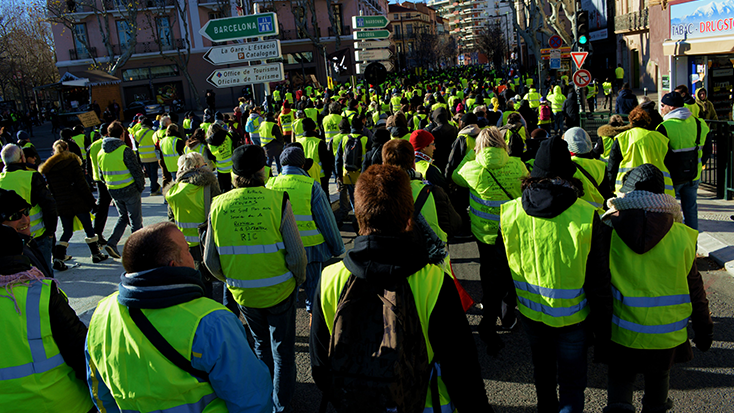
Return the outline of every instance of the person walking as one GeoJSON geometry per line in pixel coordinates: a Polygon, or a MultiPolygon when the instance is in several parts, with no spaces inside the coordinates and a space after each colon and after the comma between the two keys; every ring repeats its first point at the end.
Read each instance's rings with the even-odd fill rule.
{"type": "Polygon", "coordinates": [[[114,121],[108,128],[109,136],[103,139],[102,148],[98,156],[98,160],[100,171],[100,176],[107,187],[118,211],[119,216],[112,233],[104,250],[113,258],[120,259],[121,255],[117,249],[117,244],[120,240],[127,226],[131,225],[131,231],[134,232],[142,228],[142,207],[141,196],[145,183],[143,171],[134,152],[123,143],[123,127],[119,121],[114,121]]]}
{"type": "Polygon", "coordinates": [[[598,343],[594,353],[603,354],[602,346],[609,341],[611,320],[611,298],[609,256],[602,241],[600,220],[593,206],[578,197],[583,194],[582,183],[573,177],[576,167],[571,158],[566,142],[558,136],[541,142],[530,177],[522,181],[522,197],[503,204],[500,209],[500,224],[507,260],[515,287],[521,322],[529,340],[534,370],[534,376],[539,412],[582,412],[584,408],[584,393],[587,383],[587,348],[592,339],[598,343]]]}
{"type": "Polygon", "coordinates": [[[324,140],[319,138],[315,122],[309,118],[305,118],[302,122],[304,132],[302,137],[295,139],[298,143],[302,144],[305,156],[310,159],[312,159],[315,166],[313,169],[318,172],[312,177],[319,182],[325,194],[329,195],[329,180],[333,173],[333,168],[335,164],[334,153],[328,149],[324,140]]]}
{"type": "Polygon", "coordinates": [[[617,97],[615,105],[615,114],[629,114],[638,104],[637,98],[631,90],[629,84],[630,83],[624,83],[621,88],[617,97]]]}
{"type": "Polygon", "coordinates": [[[178,168],[178,158],[182,155],[187,142],[181,138],[177,125],[172,124],[167,128],[165,137],[159,142],[161,152],[166,168],[170,173],[173,181],[175,181],[178,168]]]}
{"type": "MultiPolygon", "coordinates": [[[[98,244],[101,246],[107,245],[107,241],[103,234],[107,220],[112,199],[110,195],[107,187],[102,181],[99,168],[98,160],[98,156],[102,148],[103,139],[108,136],[108,124],[104,123],[100,125],[99,132],[96,136],[96,140],[90,145],[89,151],[89,155],[91,174],[97,188],[98,199],[97,200],[97,211],[94,219],[93,226],[95,233],[98,237],[98,244]]],[[[156,181],[157,179],[157,163],[155,163],[156,173],[156,181]]]]}
{"type": "Polygon", "coordinates": [[[267,413],[272,411],[271,391],[272,387],[267,367],[255,358],[248,344],[245,330],[237,317],[221,305],[205,297],[200,273],[196,269],[184,236],[171,222],[160,222],[133,233],[125,244],[123,252],[123,273],[118,291],[100,301],[91,318],[85,350],[89,390],[99,411],[228,411],[267,413]]]}
{"type": "Polygon", "coordinates": [[[606,165],[603,161],[594,158],[593,146],[590,137],[586,131],[579,127],[575,127],[566,131],[563,138],[567,143],[569,151],[576,166],[576,170],[574,177],[582,182],[584,194],[579,197],[597,208],[599,215],[603,214],[605,210],[604,201],[613,196],[606,172],[606,165]]]}
{"type": "Polygon", "coordinates": [[[56,202],[57,211],[63,227],[63,232],[53,251],[54,265],[54,270],[61,270],[65,269],[66,254],[69,243],[74,231],[74,222],[78,220],[86,234],[85,240],[90,250],[93,263],[98,263],[107,259],[107,255],[101,253],[98,243],[99,239],[93,228],[90,213],[96,212],[97,208],[96,200],[87,185],[82,168],[82,162],[80,158],[69,151],[66,142],[58,139],[53,145],[54,153],[39,169],[46,179],[49,189],[53,195],[56,202]]]}
{"type": "Polygon", "coordinates": [[[161,195],[161,188],[158,182],[158,160],[156,154],[156,146],[153,137],[155,133],[152,121],[148,118],[143,118],[140,122],[141,127],[137,131],[134,136],[138,157],[147,176],[150,182],[150,196],[161,195]]]}
{"type": "Polygon", "coordinates": [[[551,109],[553,113],[554,119],[554,124],[555,134],[561,134],[563,129],[564,115],[563,111],[564,103],[566,99],[562,92],[561,86],[557,85],[553,87],[553,92],[548,94],[547,98],[551,105],[551,109]]]}
{"type": "Polygon", "coordinates": [[[610,208],[602,218],[609,249],[614,315],[611,326],[611,342],[607,359],[609,366],[607,405],[603,413],[619,413],[634,412],[633,397],[635,377],[641,372],[645,379],[644,396],[642,400],[643,412],[666,412],[674,406],[668,395],[671,368],[674,363],[690,361],[693,357],[687,329],[689,318],[692,322],[695,347],[705,352],[711,347],[714,327],[702,278],[696,266],[696,253],[697,231],[682,224],[683,217],[680,205],[673,197],[664,193],[665,185],[662,172],[652,164],[642,164],[623,176],[622,196],[607,200],[610,208]]]}
{"type": "Polygon", "coordinates": [[[221,191],[226,192],[230,190],[232,186],[232,156],[234,148],[232,138],[220,123],[216,122],[209,127],[206,136],[206,141],[208,148],[214,156],[217,173],[217,177],[221,191]]]}
{"type": "Polygon", "coordinates": [[[272,113],[268,113],[266,116],[265,121],[261,122],[259,131],[260,145],[265,151],[267,158],[267,167],[272,168],[273,161],[275,162],[278,173],[281,173],[282,168],[279,158],[284,146],[284,138],[280,128],[276,122],[272,113]]]}
{"type": "Polygon", "coordinates": [[[362,120],[355,116],[352,120],[349,135],[343,137],[335,155],[335,169],[337,177],[337,185],[340,191],[342,186],[346,188],[349,204],[340,200],[340,213],[337,217],[337,222],[343,222],[347,217],[350,210],[354,212],[354,188],[361,172],[364,157],[370,147],[368,145],[369,139],[361,134],[363,127],[362,120]]]}
{"type": "Polygon", "coordinates": [[[215,198],[212,204],[207,229],[204,256],[205,265],[214,276],[226,283],[246,320],[254,341],[254,353],[269,367],[272,377],[273,412],[284,412],[288,407],[294,394],[296,381],[295,344],[296,287],[306,281],[306,268],[308,260],[299,232],[288,193],[264,188],[266,157],[263,148],[253,145],[242,145],[233,152],[233,177],[234,189],[215,198]]]}

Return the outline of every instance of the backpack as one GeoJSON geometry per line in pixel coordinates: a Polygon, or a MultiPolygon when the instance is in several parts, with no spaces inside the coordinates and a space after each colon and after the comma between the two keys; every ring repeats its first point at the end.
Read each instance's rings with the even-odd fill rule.
{"type": "Polygon", "coordinates": [[[695,147],[690,150],[679,152],[670,151],[666,158],[665,164],[669,166],[670,175],[674,185],[689,182],[695,179],[698,173],[699,153],[701,134],[701,124],[699,120],[694,118],[697,126],[697,134],[695,142],[695,147]]]}
{"type": "Polygon", "coordinates": [[[420,413],[424,410],[428,388],[431,381],[431,366],[428,361],[427,347],[411,288],[406,278],[389,287],[381,287],[351,275],[343,289],[334,317],[333,332],[329,345],[329,357],[332,376],[332,394],[330,400],[338,412],[375,413],[382,412],[420,413]]]}
{"type": "Polygon", "coordinates": [[[541,105],[539,111],[539,120],[542,121],[551,120],[551,110],[549,106],[547,105],[541,105]]]}
{"type": "Polygon", "coordinates": [[[344,147],[343,158],[344,168],[349,172],[361,171],[362,163],[362,151],[361,136],[349,135],[344,147]]]}

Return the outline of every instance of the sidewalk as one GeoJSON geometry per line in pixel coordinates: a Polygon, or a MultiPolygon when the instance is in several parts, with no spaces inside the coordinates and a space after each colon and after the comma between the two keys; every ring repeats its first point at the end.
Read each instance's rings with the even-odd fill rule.
{"type": "Polygon", "coordinates": [[[734,277],[734,219],[734,202],[715,198],[715,194],[699,187],[698,194],[698,211],[699,223],[698,254],[707,255],[726,268],[729,273],[734,277]]]}

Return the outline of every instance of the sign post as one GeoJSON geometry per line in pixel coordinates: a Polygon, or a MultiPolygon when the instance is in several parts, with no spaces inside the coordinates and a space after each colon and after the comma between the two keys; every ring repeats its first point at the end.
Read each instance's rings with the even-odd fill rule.
{"type": "Polygon", "coordinates": [[[581,69],[574,73],[572,77],[574,83],[577,87],[582,88],[588,86],[591,82],[591,75],[589,71],[581,69]]]}
{"type": "Polygon", "coordinates": [[[364,16],[360,10],[360,16],[352,16],[352,26],[355,30],[353,33],[353,39],[361,42],[354,42],[355,50],[356,74],[368,74],[367,68],[370,67],[369,73],[372,80],[379,80],[381,77],[380,73],[385,73],[393,68],[386,60],[392,58],[392,51],[388,49],[390,42],[382,39],[388,39],[391,34],[389,30],[364,30],[367,29],[384,29],[389,23],[388,17],[382,15],[364,16]],[[379,63],[368,65],[368,62],[376,62],[383,61],[381,67],[379,63]]]}
{"type": "Polygon", "coordinates": [[[579,69],[582,67],[589,53],[587,52],[571,52],[571,56],[574,62],[579,69]]]}
{"type": "Polygon", "coordinates": [[[387,27],[389,21],[386,16],[380,15],[375,15],[373,16],[352,16],[352,27],[355,29],[381,29],[387,27]]]}
{"type": "Polygon", "coordinates": [[[203,59],[214,65],[221,65],[254,61],[261,61],[267,59],[281,57],[281,49],[280,40],[269,40],[261,42],[253,42],[223,46],[215,47],[210,48],[204,55],[203,59]]]}
{"type": "Polygon", "coordinates": [[[277,15],[271,12],[271,13],[256,14],[209,20],[199,31],[202,36],[213,42],[220,42],[275,35],[279,35],[279,29],[277,15]]]}
{"type": "Polygon", "coordinates": [[[248,66],[215,70],[207,79],[207,82],[218,88],[224,88],[274,82],[282,81],[284,77],[283,63],[271,63],[252,66],[248,66]]]}

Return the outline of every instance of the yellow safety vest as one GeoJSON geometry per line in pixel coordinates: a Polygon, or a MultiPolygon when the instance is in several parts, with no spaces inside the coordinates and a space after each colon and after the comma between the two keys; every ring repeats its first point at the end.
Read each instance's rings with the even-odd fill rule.
{"type": "Polygon", "coordinates": [[[573,155],[572,159],[576,164],[584,169],[595,181],[595,186],[578,168],[574,174],[574,178],[580,179],[583,184],[584,195],[581,198],[595,207],[600,214],[604,214],[604,198],[596,187],[600,185],[606,172],[606,164],[602,161],[594,159],[580,158],[573,155]]]}
{"type": "Polygon", "coordinates": [[[153,139],[155,133],[152,129],[142,128],[134,135],[138,152],[141,162],[144,162],[156,159],[155,149],[155,145],[153,139]]]}
{"type": "Polygon", "coordinates": [[[209,127],[213,124],[212,123],[206,122],[202,122],[199,126],[200,130],[201,128],[207,135],[209,127]]]}
{"type": "Polygon", "coordinates": [[[160,142],[159,144],[163,159],[167,169],[170,172],[176,172],[178,169],[178,160],[180,156],[176,149],[177,143],[179,140],[179,138],[172,136],[165,136],[160,142]]]}
{"type": "Polygon", "coordinates": [[[80,134],[78,135],[72,136],[72,140],[79,146],[82,156],[82,159],[85,159],[87,151],[85,145],[85,136],[84,134],[80,134]]]}
{"type": "Polygon", "coordinates": [[[314,163],[318,168],[318,172],[317,176],[312,176],[315,180],[320,182],[320,178],[325,177],[323,166],[319,154],[318,147],[321,141],[319,138],[313,137],[304,137],[297,140],[299,142],[303,145],[304,149],[304,153],[306,157],[312,159],[314,163]]]}
{"type": "Polygon", "coordinates": [[[697,174],[694,180],[699,180],[702,169],[702,149],[710,129],[706,123],[693,117],[690,117],[685,120],[675,119],[667,119],[660,124],[665,128],[671,151],[676,153],[687,152],[696,150],[697,122],[701,124],[701,133],[698,152],[698,157],[697,174]]]}
{"type": "Polygon", "coordinates": [[[641,349],[668,349],[673,348],[686,341],[688,319],[692,312],[687,276],[696,257],[696,244],[698,232],[680,223],[673,223],[672,227],[659,243],[650,250],[641,255],[633,251],[620,238],[615,230],[612,235],[610,253],[610,264],[613,300],[612,341],[627,347],[641,349]]]}
{"type": "Polygon", "coordinates": [[[208,143],[208,147],[211,153],[215,156],[216,160],[215,159],[216,168],[218,173],[230,173],[232,169],[233,164],[232,159],[232,141],[229,135],[227,135],[224,141],[221,145],[217,146],[212,145],[208,143]]]}
{"type": "Polygon", "coordinates": [[[579,199],[561,214],[551,219],[532,217],[525,212],[522,206],[522,200],[519,198],[502,205],[500,223],[508,261],[517,294],[518,306],[522,314],[533,321],[540,322],[552,327],[563,327],[579,323],[585,320],[590,312],[583,287],[586,275],[586,265],[591,246],[593,217],[596,209],[585,201],[579,199]]]}
{"type": "Polygon", "coordinates": [[[103,138],[93,142],[89,149],[89,156],[91,165],[92,173],[93,180],[99,182],[101,181],[99,170],[98,160],[98,156],[102,148],[103,138]]]}
{"type": "Polygon", "coordinates": [[[301,118],[297,118],[293,123],[293,134],[298,138],[302,137],[303,136],[305,132],[303,126],[303,120],[305,120],[301,118]]]}
{"type": "Polygon", "coordinates": [[[98,159],[101,175],[108,189],[120,189],[130,185],[135,181],[124,161],[124,155],[125,145],[122,145],[110,153],[106,153],[103,149],[98,155],[98,159]]]}
{"type": "Polygon", "coordinates": [[[636,127],[621,133],[616,136],[623,158],[620,163],[618,172],[615,183],[615,191],[619,192],[622,186],[622,179],[623,175],[636,167],[646,163],[652,164],[662,171],[664,176],[665,188],[665,193],[675,197],[672,180],[668,169],[664,162],[665,157],[667,153],[669,141],[667,137],[656,131],[649,131],[640,127],[636,127]]]}
{"type": "Polygon", "coordinates": [[[343,118],[341,115],[335,114],[331,114],[324,117],[323,121],[323,125],[324,133],[327,144],[331,142],[334,137],[340,132],[339,125],[343,118]]]}
{"type": "Polygon", "coordinates": [[[286,265],[285,256],[285,247],[280,230],[284,193],[260,187],[253,188],[237,188],[215,198],[212,203],[210,216],[214,239],[223,272],[226,277],[226,283],[236,302],[243,306],[254,308],[267,308],[279,303],[288,297],[296,287],[295,278],[286,265]]]}
{"type": "Polygon", "coordinates": [[[30,230],[33,238],[41,236],[45,229],[41,207],[37,204],[33,205],[31,201],[32,181],[33,174],[38,172],[23,170],[0,173],[0,188],[14,191],[25,200],[28,204],[32,205],[30,211],[30,230]]]}
{"type": "Polygon", "coordinates": [[[313,178],[300,175],[290,175],[280,174],[276,177],[271,179],[268,184],[268,188],[282,192],[287,192],[290,198],[295,201],[291,203],[296,220],[297,225],[304,247],[316,246],[325,242],[324,238],[317,226],[313,218],[313,214],[311,209],[312,189],[314,182],[313,178]]]}
{"type": "Polygon", "coordinates": [[[282,113],[279,116],[280,123],[283,133],[287,133],[292,131],[293,113],[292,111],[286,114],[282,113]]]}
{"type": "Polygon", "coordinates": [[[184,235],[190,248],[200,244],[198,232],[198,227],[206,222],[204,199],[204,193],[205,187],[183,182],[175,182],[166,194],[166,199],[173,214],[176,225],[184,235]]]}
{"type": "Polygon", "coordinates": [[[317,126],[317,131],[318,129],[318,109],[314,108],[305,108],[304,111],[307,117],[313,120],[314,122],[317,126]]]}
{"type": "Polygon", "coordinates": [[[263,147],[275,139],[275,137],[272,132],[273,127],[278,126],[273,122],[265,121],[260,124],[259,133],[260,141],[260,145],[263,147]]]}

